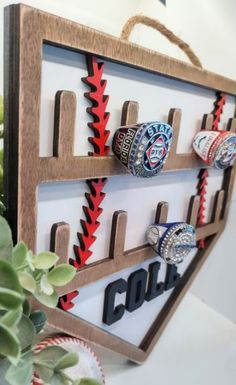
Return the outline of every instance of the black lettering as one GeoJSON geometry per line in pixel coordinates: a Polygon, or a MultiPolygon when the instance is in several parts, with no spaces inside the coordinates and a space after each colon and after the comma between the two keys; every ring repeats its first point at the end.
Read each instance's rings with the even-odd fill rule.
{"type": "Polygon", "coordinates": [[[110,325],[116,322],[121,319],[123,315],[125,310],[125,306],[121,304],[115,307],[115,297],[117,293],[124,293],[127,289],[127,282],[123,279],[119,279],[116,281],[111,283],[106,287],[105,292],[104,305],[103,318],[103,322],[107,324],[108,325],[110,325]]]}
{"type": "Polygon", "coordinates": [[[126,301],[126,309],[130,312],[132,312],[138,308],[141,307],[145,299],[145,294],[147,278],[147,271],[143,269],[140,269],[130,275],[128,281],[128,285],[126,301]]]}
{"type": "Polygon", "coordinates": [[[164,286],[165,286],[163,282],[157,283],[158,278],[158,274],[161,265],[160,262],[155,262],[149,265],[149,279],[147,292],[145,297],[146,301],[150,301],[162,294],[164,290],[164,286]]]}
{"type": "Polygon", "coordinates": [[[168,290],[176,286],[179,281],[181,277],[179,273],[177,271],[177,267],[174,265],[168,265],[167,268],[165,283],[165,290],[168,290]]]}

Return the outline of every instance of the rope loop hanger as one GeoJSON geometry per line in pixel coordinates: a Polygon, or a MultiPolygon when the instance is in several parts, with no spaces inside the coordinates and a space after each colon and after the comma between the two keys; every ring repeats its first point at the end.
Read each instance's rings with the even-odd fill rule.
{"type": "Polygon", "coordinates": [[[148,17],[143,15],[137,15],[129,18],[123,27],[121,34],[121,39],[128,40],[131,33],[135,25],[142,24],[152,28],[156,30],[166,37],[170,42],[176,45],[184,52],[191,62],[194,65],[202,69],[202,65],[199,59],[188,44],[181,39],[177,36],[170,30],[157,20],[148,17]]]}

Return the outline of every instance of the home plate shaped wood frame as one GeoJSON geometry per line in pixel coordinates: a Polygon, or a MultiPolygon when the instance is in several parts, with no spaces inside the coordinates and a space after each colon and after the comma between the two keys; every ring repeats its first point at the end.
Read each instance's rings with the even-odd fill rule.
{"type": "MultiPolygon", "coordinates": [[[[73,155],[73,149],[76,99],[72,92],[60,92],[56,104],[59,108],[55,125],[58,130],[56,156],[39,158],[39,126],[40,112],[42,47],[44,43],[78,51],[161,75],[198,85],[228,94],[236,95],[236,82],[214,74],[95,30],[23,5],[13,5],[5,9],[5,129],[6,133],[5,154],[5,190],[7,201],[7,216],[12,228],[15,239],[23,239],[31,249],[35,251],[37,224],[37,188],[40,183],[107,177],[126,173],[125,169],[113,156],[91,157],[73,155]]],[[[153,323],[139,346],[135,346],[85,321],[59,309],[49,310],[43,307],[47,314],[49,325],[66,333],[110,349],[124,355],[135,362],[143,362],[149,354],[193,279],[206,259],[223,230],[227,219],[235,174],[235,166],[224,171],[222,189],[216,192],[214,209],[211,222],[197,227],[197,240],[206,239],[205,247],[199,250],[153,323]]],[[[60,290],[60,295],[64,295],[116,272],[154,258],[155,254],[147,244],[131,250],[124,250],[127,216],[125,211],[114,212],[111,232],[110,251],[108,258],[81,268],[72,282],[60,290]]],[[[176,154],[176,150],[181,119],[181,111],[173,108],[169,114],[168,123],[172,125],[174,130],[174,139],[172,149],[163,171],[176,171],[185,169],[204,168],[203,163],[193,154],[176,154]]],[[[68,257],[69,224],[61,223],[54,226],[51,243],[62,259],[68,257]]],[[[122,123],[136,123],[138,116],[138,104],[128,100],[123,107],[122,123]]],[[[196,225],[199,202],[199,196],[195,196],[190,199],[187,222],[196,225]]],[[[168,205],[165,201],[157,205],[155,223],[167,221],[168,205]]],[[[206,115],[203,119],[203,128],[212,129],[213,115],[206,115]]],[[[228,125],[228,130],[236,131],[236,120],[233,116],[228,125]]]]}

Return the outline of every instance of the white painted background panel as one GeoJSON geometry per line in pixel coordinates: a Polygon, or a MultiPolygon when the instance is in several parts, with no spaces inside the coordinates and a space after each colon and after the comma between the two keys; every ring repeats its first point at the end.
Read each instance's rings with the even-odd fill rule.
{"type": "MultiPolygon", "coordinates": [[[[113,63],[105,62],[103,78],[107,80],[106,94],[111,95],[106,109],[111,113],[107,128],[111,131],[109,142],[111,144],[113,134],[120,124],[122,104],[127,100],[137,100],[140,105],[139,121],[156,120],[166,121],[169,109],[175,107],[182,109],[182,121],[177,151],[185,153],[191,151],[192,138],[196,132],[200,130],[202,116],[213,109],[212,104],[215,98],[214,92],[203,88],[171,80],[163,77],[113,63]]],[[[170,203],[169,221],[185,221],[190,197],[196,193],[197,178],[198,170],[173,173],[163,173],[153,179],[141,179],[128,175],[109,178],[105,190],[107,194],[101,206],[104,210],[100,219],[101,225],[96,233],[97,239],[90,249],[94,254],[88,259],[87,264],[108,257],[112,217],[115,210],[126,210],[128,214],[128,221],[125,246],[126,250],[146,243],[145,234],[147,227],[153,222],[157,203],[164,200],[170,203]]],[[[77,97],[77,107],[74,155],[86,155],[92,148],[86,138],[92,134],[86,123],[92,119],[86,112],[86,107],[91,105],[84,97],[84,92],[90,90],[79,80],[87,75],[84,55],[45,45],[42,71],[40,140],[40,156],[50,156],[52,151],[54,104],[55,92],[62,89],[74,91],[77,97]]],[[[128,279],[128,275],[142,266],[137,266],[78,290],[80,295],[73,301],[76,305],[70,312],[136,345],[140,344],[155,318],[170,295],[172,289],[150,302],[144,302],[141,308],[132,313],[126,312],[120,321],[108,326],[102,322],[104,295],[106,286],[118,278],[128,279]]],[[[42,185],[39,187],[38,224],[38,235],[37,240],[38,252],[48,248],[51,225],[55,222],[66,221],[71,225],[70,255],[73,259],[73,244],[78,244],[76,233],[81,230],[80,219],[84,217],[82,206],[88,204],[83,196],[87,186],[84,181],[42,185]]],[[[212,170],[209,180],[207,206],[209,218],[211,215],[212,205],[215,192],[221,188],[222,172],[212,170]]],[[[225,127],[229,118],[234,115],[235,106],[233,97],[228,96],[225,110],[221,120],[221,128],[225,127]]],[[[191,261],[190,257],[178,269],[182,274],[191,261]]],[[[166,267],[163,262],[159,279],[164,280],[166,267]]],[[[125,302],[125,294],[116,296],[117,304],[125,302]]],[[[142,267],[148,269],[148,261],[142,267]]]]}
{"type": "MultiPolygon", "coordinates": [[[[92,284],[79,290],[79,296],[73,301],[76,305],[69,311],[73,314],[77,315],[83,319],[87,320],[93,324],[129,342],[138,346],[141,342],[143,338],[150,328],[154,320],[171,294],[173,289],[164,292],[163,294],[149,302],[145,301],[142,306],[132,313],[126,311],[120,320],[111,325],[107,325],[102,322],[103,313],[104,293],[107,285],[116,280],[122,278],[127,281],[130,274],[135,271],[141,269],[148,270],[149,263],[158,260],[162,264],[158,276],[158,282],[164,282],[166,273],[166,265],[159,256],[151,261],[146,261],[145,263],[138,265],[134,268],[127,269],[121,272],[116,273],[109,277],[99,281],[96,285],[92,284]]],[[[182,275],[193,258],[196,250],[193,250],[190,257],[178,266],[178,272],[182,275]]],[[[117,294],[116,297],[115,306],[121,304],[125,304],[125,293],[121,294],[117,294]]]]}
{"type": "MultiPolygon", "coordinates": [[[[119,1],[92,0],[88,2],[81,0],[70,0],[66,1],[60,0],[24,0],[25,3],[94,27],[118,36],[125,20],[130,16],[140,12],[158,18],[189,43],[202,60],[204,67],[235,79],[236,58],[235,37],[235,19],[236,5],[234,0],[220,1],[222,0],[187,0],[168,0],[168,5],[166,9],[155,0],[127,1],[123,0],[119,1]]],[[[234,241],[235,231],[236,199],[236,188],[232,200],[230,217],[225,231],[192,287],[191,291],[224,315],[235,321],[236,317],[235,297],[236,285],[234,274],[236,266],[234,241]]],[[[143,27],[137,27],[132,35],[132,40],[149,46],[175,57],[185,59],[183,55],[178,48],[174,47],[156,33],[148,30],[143,27]]],[[[4,0],[1,3],[0,21],[2,26],[2,9],[4,5],[8,5],[12,1],[4,0]]],[[[44,186],[39,193],[41,197],[41,206],[45,202],[42,197],[44,186]]],[[[0,56],[2,61],[2,40],[0,40],[0,56]]],[[[2,65],[0,65],[0,74],[2,80],[2,65]]],[[[49,188],[46,194],[50,195],[49,188]]],[[[80,201],[77,207],[81,207],[80,201]]]]}

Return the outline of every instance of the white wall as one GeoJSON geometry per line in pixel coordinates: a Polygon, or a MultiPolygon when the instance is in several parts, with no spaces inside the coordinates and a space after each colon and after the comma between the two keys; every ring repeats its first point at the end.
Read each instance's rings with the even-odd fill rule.
{"type": "MultiPolygon", "coordinates": [[[[157,0],[121,0],[117,1],[93,0],[88,1],[80,0],[24,0],[25,3],[50,12],[102,30],[118,36],[125,21],[128,17],[137,13],[142,13],[159,19],[184,40],[189,43],[201,60],[205,68],[229,77],[236,79],[236,48],[234,41],[236,30],[235,20],[236,4],[235,0],[181,0],[167,0],[167,8],[163,7],[157,0]]],[[[236,190],[235,188],[231,206],[231,212],[227,227],[211,255],[192,286],[191,291],[228,318],[236,322],[236,308],[235,303],[236,281],[234,277],[234,271],[236,271],[236,262],[233,242],[235,231],[236,199],[236,190]]],[[[131,40],[145,45],[177,58],[185,60],[185,56],[156,32],[150,30],[139,25],[132,34],[131,40]]],[[[2,39],[0,39],[0,93],[2,93],[2,58],[3,54],[2,39]]],[[[3,20],[3,7],[12,1],[2,0],[0,7],[0,22],[2,28],[3,20]]]]}

